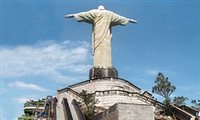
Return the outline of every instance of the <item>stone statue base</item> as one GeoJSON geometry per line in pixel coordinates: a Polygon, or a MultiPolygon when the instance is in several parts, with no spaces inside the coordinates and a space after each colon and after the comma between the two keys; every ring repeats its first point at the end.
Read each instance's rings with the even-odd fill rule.
{"type": "Polygon", "coordinates": [[[114,78],[118,78],[118,74],[117,70],[113,67],[104,68],[98,67],[94,67],[92,68],[91,68],[89,73],[89,77],[90,81],[92,79],[107,78],[105,77],[114,78]]]}

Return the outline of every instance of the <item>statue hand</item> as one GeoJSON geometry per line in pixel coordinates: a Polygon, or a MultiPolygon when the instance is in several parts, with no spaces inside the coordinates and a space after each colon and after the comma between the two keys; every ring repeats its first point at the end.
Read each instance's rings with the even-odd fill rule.
{"type": "Polygon", "coordinates": [[[67,18],[71,18],[74,17],[74,14],[68,14],[63,17],[67,18]]]}
{"type": "Polygon", "coordinates": [[[137,23],[137,21],[132,19],[129,19],[129,22],[133,23],[137,23]]]}

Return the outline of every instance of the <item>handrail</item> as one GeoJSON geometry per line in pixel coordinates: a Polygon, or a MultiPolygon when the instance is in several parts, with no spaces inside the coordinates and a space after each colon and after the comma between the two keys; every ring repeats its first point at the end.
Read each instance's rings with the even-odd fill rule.
{"type": "Polygon", "coordinates": [[[142,98],[142,99],[147,101],[151,103],[152,105],[162,107],[160,108],[164,108],[164,104],[150,97],[148,97],[144,95],[137,92],[132,92],[121,90],[106,90],[102,91],[94,91],[96,92],[92,94],[95,94],[99,92],[102,93],[107,93],[103,95],[111,95],[109,93],[113,94],[115,91],[117,94],[117,91],[121,93],[126,93],[121,95],[128,96],[130,96],[128,95],[133,94],[138,95],[138,97],[142,98]]]}
{"type": "Polygon", "coordinates": [[[87,80],[77,83],[74,84],[62,89],[56,91],[61,92],[63,92],[67,89],[71,87],[71,88],[74,87],[79,86],[79,85],[88,83],[99,80],[101,81],[102,80],[116,80],[121,81],[125,83],[129,83],[128,84],[135,87],[136,89],[140,90],[142,89],[138,87],[127,80],[120,78],[105,77],[104,77],[103,78],[99,78],[87,80]]]}
{"type": "Polygon", "coordinates": [[[70,108],[69,109],[69,104],[67,98],[63,98],[62,102],[63,106],[63,108],[65,120],[73,120],[70,108]]]}
{"type": "Polygon", "coordinates": [[[191,114],[195,116],[196,116],[199,111],[195,109],[185,105],[183,105],[178,108],[180,108],[185,111],[186,111],[191,114]]]}
{"type": "Polygon", "coordinates": [[[197,118],[195,116],[187,112],[176,106],[172,104],[172,106],[171,104],[173,112],[176,117],[177,118],[181,120],[194,120],[197,118]]]}
{"type": "MultiPolygon", "coordinates": [[[[164,104],[152,98],[146,96],[137,92],[132,92],[121,90],[106,90],[102,91],[96,91],[93,93],[89,93],[91,94],[95,94],[99,92],[108,92],[109,93],[110,92],[117,91],[125,93],[127,93],[122,95],[127,95],[128,96],[130,94],[136,94],[137,95],[144,100],[146,100],[152,104],[152,105],[162,107],[160,108],[164,108],[164,104]]],[[[68,88],[67,91],[69,91],[73,93],[79,97],[81,96],[79,93],[74,90],[70,88],[68,88]]]]}

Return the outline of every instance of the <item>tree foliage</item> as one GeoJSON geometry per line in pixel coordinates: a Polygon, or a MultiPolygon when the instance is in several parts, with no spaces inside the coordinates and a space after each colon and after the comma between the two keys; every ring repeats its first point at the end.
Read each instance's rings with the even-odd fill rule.
{"type": "Polygon", "coordinates": [[[170,103],[171,105],[170,95],[175,91],[176,87],[173,85],[171,83],[168,79],[168,77],[165,77],[162,73],[158,73],[158,74],[155,81],[156,85],[153,87],[152,88],[152,92],[162,96],[163,98],[164,96],[165,101],[164,99],[165,109],[166,107],[165,112],[168,116],[169,115],[171,114],[171,110],[170,103]]]}
{"type": "Polygon", "coordinates": [[[194,105],[191,106],[196,109],[200,110],[200,100],[193,100],[190,102],[194,105]]]}
{"type": "Polygon", "coordinates": [[[182,96],[178,96],[173,98],[173,102],[172,103],[178,106],[185,105],[186,103],[185,102],[189,99],[186,97],[182,96]]]}
{"type": "Polygon", "coordinates": [[[169,99],[169,96],[175,91],[176,87],[173,85],[171,83],[168,79],[168,77],[165,77],[162,73],[158,73],[158,74],[155,81],[156,85],[152,88],[152,92],[158,94],[162,96],[166,99],[169,99]]]}
{"type": "Polygon", "coordinates": [[[96,106],[94,105],[98,102],[94,99],[96,98],[92,95],[94,94],[89,94],[86,90],[82,90],[82,92],[80,93],[82,100],[82,104],[81,102],[82,106],[81,104],[82,111],[86,119],[87,120],[92,120],[95,114],[95,110],[96,106]]]}
{"type": "Polygon", "coordinates": [[[24,115],[23,115],[20,117],[18,117],[18,120],[33,120],[33,119],[30,115],[26,114],[24,115]]]}

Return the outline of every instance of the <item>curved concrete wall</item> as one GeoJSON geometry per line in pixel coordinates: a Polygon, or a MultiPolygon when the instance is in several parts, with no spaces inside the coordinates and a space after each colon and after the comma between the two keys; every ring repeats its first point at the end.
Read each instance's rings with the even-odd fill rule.
{"type": "Polygon", "coordinates": [[[134,86],[128,82],[125,81],[120,79],[106,78],[105,79],[90,81],[91,82],[87,82],[80,84],[70,86],[70,88],[78,92],[81,92],[82,90],[86,90],[90,93],[94,93],[96,91],[114,90],[123,90],[131,92],[136,92],[140,93],[141,92],[140,89],[135,86],[134,86]]]}

